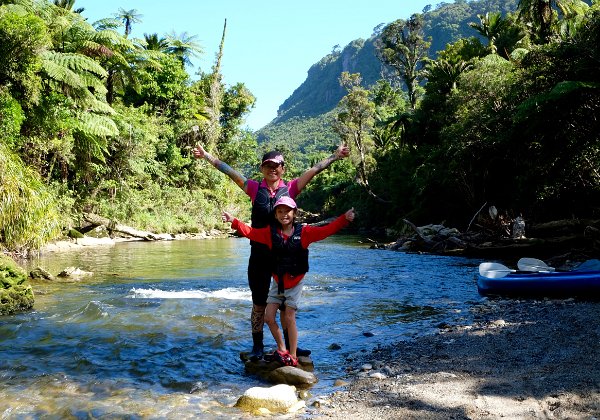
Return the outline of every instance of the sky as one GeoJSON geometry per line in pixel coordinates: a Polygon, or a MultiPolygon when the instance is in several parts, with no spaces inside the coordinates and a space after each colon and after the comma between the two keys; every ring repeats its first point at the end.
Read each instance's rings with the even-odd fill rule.
{"type": "Polygon", "coordinates": [[[371,36],[375,27],[382,23],[389,23],[397,19],[406,19],[415,13],[420,13],[426,5],[436,6],[431,0],[378,0],[371,2],[347,0],[305,0],[301,1],[271,0],[170,0],[166,1],[144,0],[76,0],[74,8],[85,8],[82,14],[91,23],[103,18],[112,17],[121,9],[134,10],[141,16],[140,22],[133,25],[130,37],[143,38],[144,34],[157,33],[160,37],[170,33],[194,35],[205,52],[192,60],[193,67],[188,69],[191,75],[199,69],[208,73],[214,63],[226,19],[227,25],[221,70],[224,83],[229,86],[243,82],[256,98],[256,105],[246,119],[246,126],[252,130],[260,129],[276,117],[278,108],[305,80],[310,67],[332,51],[336,44],[343,48],[352,41],[359,38],[367,39],[371,36]]]}

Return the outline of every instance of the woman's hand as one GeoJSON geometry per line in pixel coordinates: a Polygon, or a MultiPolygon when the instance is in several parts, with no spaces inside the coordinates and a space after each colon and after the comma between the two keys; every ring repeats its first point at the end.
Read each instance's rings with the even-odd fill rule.
{"type": "Polygon", "coordinates": [[[192,148],[192,152],[195,158],[198,159],[204,158],[206,154],[206,152],[203,147],[199,144],[193,149],[192,148]]]}
{"type": "Polygon", "coordinates": [[[334,153],[337,159],[342,159],[349,156],[350,152],[350,150],[348,146],[347,146],[343,143],[341,143],[338,148],[334,153]]]}

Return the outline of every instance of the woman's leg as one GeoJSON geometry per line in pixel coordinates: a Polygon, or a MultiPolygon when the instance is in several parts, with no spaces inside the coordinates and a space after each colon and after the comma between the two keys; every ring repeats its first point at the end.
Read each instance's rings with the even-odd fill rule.
{"type": "Polygon", "coordinates": [[[271,280],[270,265],[269,259],[270,253],[267,247],[263,247],[252,244],[248,267],[248,281],[252,296],[253,305],[250,318],[253,343],[252,351],[249,355],[251,359],[255,360],[262,359],[264,350],[263,337],[265,310],[267,303],[267,298],[271,280]]]}

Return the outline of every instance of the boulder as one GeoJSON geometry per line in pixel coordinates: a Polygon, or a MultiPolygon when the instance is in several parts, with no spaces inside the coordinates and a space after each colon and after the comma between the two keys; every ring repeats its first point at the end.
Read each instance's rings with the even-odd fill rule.
{"type": "Polygon", "coordinates": [[[254,387],[247,390],[236,402],[235,406],[245,411],[251,412],[258,415],[264,415],[272,413],[294,413],[305,407],[305,402],[297,397],[296,391],[295,387],[283,384],[279,384],[268,388],[260,387],[254,387]]]}
{"type": "Polygon", "coordinates": [[[27,276],[26,272],[20,267],[16,263],[13,259],[0,253],[0,315],[9,315],[21,311],[27,310],[32,308],[34,303],[34,295],[31,286],[24,284],[26,280],[27,276]]]}
{"type": "Polygon", "coordinates": [[[51,274],[46,270],[40,267],[36,267],[36,268],[30,271],[29,276],[31,279],[40,280],[46,280],[51,281],[55,280],[54,276],[51,274]]]}
{"type": "Polygon", "coordinates": [[[247,353],[242,352],[240,355],[241,359],[244,363],[246,372],[250,374],[255,375],[264,380],[271,383],[293,385],[302,389],[309,388],[319,381],[313,373],[314,367],[313,360],[309,357],[298,357],[298,363],[297,367],[285,366],[276,361],[266,361],[263,359],[256,361],[249,360],[247,353]]]}
{"type": "Polygon", "coordinates": [[[75,279],[93,275],[93,274],[94,273],[85,271],[77,267],[68,267],[61,271],[58,275],[58,277],[67,277],[75,279]]]}
{"type": "Polygon", "coordinates": [[[319,381],[312,372],[308,372],[296,367],[286,366],[276,368],[267,374],[266,378],[270,383],[293,385],[303,389],[311,386],[317,383],[319,381]]]}

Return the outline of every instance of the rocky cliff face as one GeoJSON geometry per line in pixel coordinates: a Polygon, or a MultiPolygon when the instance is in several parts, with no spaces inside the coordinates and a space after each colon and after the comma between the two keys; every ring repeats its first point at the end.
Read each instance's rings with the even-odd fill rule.
{"type": "MultiPolygon", "coordinates": [[[[308,70],[306,79],[284,102],[279,108],[277,117],[264,128],[279,125],[293,118],[313,118],[324,114],[332,110],[346,93],[338,81],[341,72],[360,73],[363,79],[363,86],[369,87],[382,77],[383,66],[376,55],[375,43],[377,36],[375,35],[366,40],[360,39],[353,41],[340,51],[335,51],[321,59],[308,70]]],[[[476,31],[469,27],[468,22],[479,22],[477,15],[498,11],[504,15],[509,12],[515,12],[518,0],[484,0],[470,1],[458,0],[453,3],[440,3],[436,9],[426,8],[424,15],[425,23],[424,27],[425,37],[431,39],[430,58],[436,58],[437,52],[444,49],[446,45],[459,39],[478,35],[476,31]]],[[[261,141],[261,134],[263,130],[259,130],[259,141],[261,141]]]]}
{"type": "Polygon", "coordinates": [[[335,52],[326,56],[308,70],[307,78],[279,108],[277,118],[271,123],[275,124],[286,121],[293,117],[312,117],[323,114],[333,109],[347,92],[339,85],[339,77],[342,72],[357,73],[362,74],[364,86],[370,86],[378,80],[381,76],[382,65],[375,55],[374,37],[367,40],[359,39],[352,42],[341,51],[335,52]]]}

